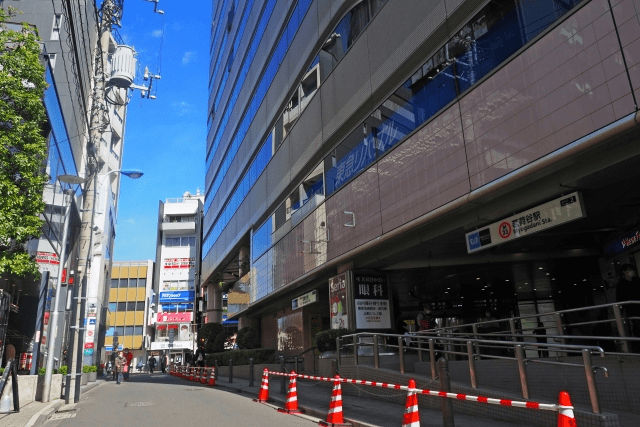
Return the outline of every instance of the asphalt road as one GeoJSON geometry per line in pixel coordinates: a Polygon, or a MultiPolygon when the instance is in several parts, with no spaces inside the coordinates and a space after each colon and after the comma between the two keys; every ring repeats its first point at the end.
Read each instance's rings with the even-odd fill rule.
{"type": "Polygon", "coordinates": [[[156,374],[136,374],[131,376],[131,380],[118,385],[114,382],[110,381],[95,388],[86,393],[72,411],[56,413],[45,423],[43,427],[100,426],[125,426],[129,427],[158,426],[203,426],[218,425],[227,427],[244,426],[310,427],[317,426],[318,419],[310,417],[284,414],[278,412],[272,407],[254,402],[245,395],[240,395],[215,389],[196,386],[168,375],[156,374]]]}

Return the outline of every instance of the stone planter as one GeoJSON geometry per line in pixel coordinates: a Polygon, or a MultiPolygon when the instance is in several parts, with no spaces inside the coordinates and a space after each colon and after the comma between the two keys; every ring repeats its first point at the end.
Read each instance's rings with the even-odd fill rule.
{"type": "Polygon", "coordinates": [[[87,385],[88,383],[88,381],[89,373],[82,373],[81,378],[81,385],[87,385]]]}
{"type": "Polygon", "coordinates": [[[86,375],[88,375],[88,382],[95,382],[97,379],[97,372],[90,372],[86,375]]]}

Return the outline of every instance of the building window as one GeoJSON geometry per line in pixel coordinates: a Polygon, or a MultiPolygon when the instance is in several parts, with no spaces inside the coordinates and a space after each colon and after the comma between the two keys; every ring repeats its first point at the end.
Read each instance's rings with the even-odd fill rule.
{"type": "Polygon", "coordinates": [[[140,287],[145,288],[146,286],[146,278],[140,278],[138,279],[137,280],[137,287],[140,287]]]}
{"type": "Polygon", "coordinates": [[[129,287],[137,287],[137,283],[138,279],[132,278],[133,279],[129,279],[129,287]]]}
{"type": "Polygon", "coordinates": [[[118,302],[117,305],[117,310],[118,312],[122,312],[126,311],[126,302],[118,302]]]}
{"type": "Polygon", "coordinates": [[[127,288],[128,286],[128,279],[124,278],[126,279],[120,279],[119,282],[119,287],[122,288],[127,288]]]}
{"type": "Polygon", "coordinates": [[[60,38],[60,32],[62,23],[63,15],[61,14],[55,14],[53,19],[53,23],[51,36],[51,40],[59,40],[60,38]]]}
{"type": "Polygon", "coordinates": [[[117,288],[119,284],[119,279],[111,279],[111,288],[117,288]]]}
{"type": "Polygon", "coordinates": [[[144,301],[140,301],[136,303],[136,311],[138,311],[143,312],[145,308],[145,303],[144,301]]]}

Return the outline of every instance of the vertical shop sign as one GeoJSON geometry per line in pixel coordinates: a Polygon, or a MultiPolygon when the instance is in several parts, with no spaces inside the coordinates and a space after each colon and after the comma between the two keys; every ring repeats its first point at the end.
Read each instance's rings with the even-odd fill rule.
{"type": "Polygon", "coordinates": [[[356,329],[391,329],[390,296],[386,276],[373,273],[362,273],[354,272],[354,291],[355,309],[356,329]]]}
{"type": "Polygon", "coordinates": [[[331,329],[349,328],[348,315],[347,288],[347,273],[343,273],[329,279],[330,318],[331,322],[331,329]]]}

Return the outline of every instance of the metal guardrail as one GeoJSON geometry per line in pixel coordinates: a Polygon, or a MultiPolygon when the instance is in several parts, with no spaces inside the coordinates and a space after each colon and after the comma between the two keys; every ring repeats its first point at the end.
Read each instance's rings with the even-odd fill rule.
{"type": "Polygon", "coordinates": [[[580,345],[497,340],[477,338],[472,338],[444,333],[430,336],[424,334],[416,335],[410,337],[413,343],[417,344],[417,348],[405,345],[406,335],[375,333],[356,333],[336,338],[338,364],[341,364],[343,349],[351,348],[355,365],[359,365],[359,347],[373,347],[374,368],[379,369],[380,365],[380,347],[398,348],[399,368],[401,373],[405,374],[405,351],[417,351],[422,362],[422,352],[428,351],[432,378],[437,379],[436,353],[448,357],[452,355],[463,356],[468,358],[471,388],[478,388],[477,371],[475,362],[478,358],[510,360],[517,362],[523,399],[530,399],[526,368],[529,362],[553,365],[560,365],[571,368],[576,367],[584,369],[586,382],[588,387],[591,406],[594,413],[600,413],[600,407],[595,378],[596,370],[602,370],[608,378],[608,373],[605,367],[593,366],[592,357],[594,353],[604,357],[605,353],[601,347],[580,345]],[[582,356],[582,364],[559,361],[535,359],[527,359],[524,352],[528,349],[538,350],[542,348],[565,354],[577,354],[582,356]],[[352,343],[342,343],[346,339],[351,339],[352,343]],[[487,353],[487,349],[495,350],[487,353]],[[381,338],[385,341],[380,343],[381,338]],[[484,349],[484,354],[480,353],[484,349]]]}
{"type": "Polygon", "coordinates": [[[8,361],[4,371],[0,380],[0,398],[3,396],[5,387],[8,381],[9,375],[11,375],[12,381],[12,391],[13,403],[15,412],[20,412],[19,394],[17,368],[18,362],[14,359],[8,361]]]}
{"type": "Polygon", "coordinates": [[[529,336],[542,338],[550,335],[535,335],[534,331],[542,329],[549,329],[553,327],[535,328],[522,328],[522,322],[531,319],[539,319],[543,317],[553,316],[556,330],[560,333],[553,337],[563,343],[573,340],[592,341],[608,341],[619,342],[622,352],[608,352],[608,354],[628,354],[632,353],[629,342],[637,340],[631,336],[629,328],[630,321],[638,321],[640,318],[624,316],[624,312],[630,309],[636,309],[640,311],[640,301],[628,301],[617,303],[612,303],[529,315],[449,326],[417,332],[418,334],[447,333],[453,332],[464,333],[472,337],[481,338],[490,335],[498,335],[503,336],[512,335],[529,336]],[[588,326],[603,325],[610,324],[612,328],[618,335],[617,337],[589,336],[582,335],[576,336],[569,333],[572,328],[588,326]],[[580,321],[572,323],[566,320],[567,315],[580,314],[580,321]],[[498,331],[486,332],[481,330],[488,327],[494,327],[499,329],[498,331]],[[596,319],[606,311],[609,317],[605,319],[596,319]],[[595,317],[594,320],[581,321],[585,318],[595,317]]]}

